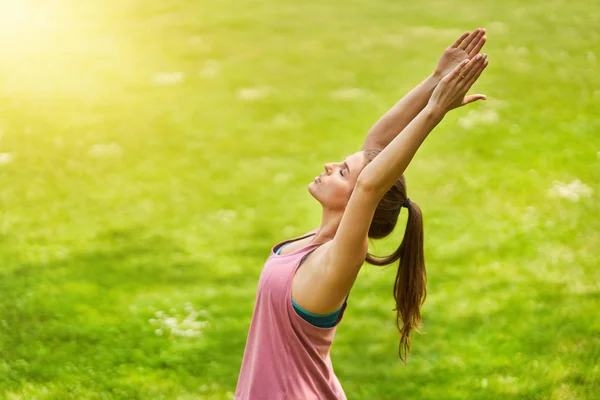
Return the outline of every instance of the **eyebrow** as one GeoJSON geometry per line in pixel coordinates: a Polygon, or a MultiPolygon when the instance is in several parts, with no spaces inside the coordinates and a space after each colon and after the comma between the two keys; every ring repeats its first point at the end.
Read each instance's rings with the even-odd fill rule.
{"type": "Polygon", "coordinates": [[[344,164],[349,173],[351,172],[348,165],[346,161],[344,161],[344,164]]]}

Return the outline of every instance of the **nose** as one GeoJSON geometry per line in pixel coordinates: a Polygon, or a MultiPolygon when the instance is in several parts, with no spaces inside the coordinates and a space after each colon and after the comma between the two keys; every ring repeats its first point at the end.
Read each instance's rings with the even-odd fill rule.
{"type": "Polygon", "coordinates": [[[331,163],[327,163],[323,166],[325,166],[325,170],[327,174],[331,174],[330,173],[333,168],[331,163]]]}

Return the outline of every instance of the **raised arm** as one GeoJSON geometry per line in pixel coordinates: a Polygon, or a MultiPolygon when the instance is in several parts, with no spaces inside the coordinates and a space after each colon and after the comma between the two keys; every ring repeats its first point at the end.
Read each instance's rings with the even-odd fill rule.
{"type": "Polygon", "coordinates": [[[421,112],[428,102],[434,89],[441,79],[449,73],[454,67],[467,58],[472,58],[479,53],[486,41],[485,29],[479,28],[470,33],[466,32],[444,51],[434,72],[406,95],[378,120],[368,133],[365,141],[361,149],[374,148],[383,149],[421,112]]]}
{"type": "Polygon", "coordinates": [[[479,55],[467,64],[467,60],[461,63],[446,76],[434,90],[427,105],[393,141],[374,158],[362,171],[345,210],[334,238],[322,246],[327,246],[321,265],[328,266],[320,283],[327,291],[326,299],[332,303],[328,306],[339,305],[351,288],[363,263],[368,246],[365,240],[377,205],[383,196],[401,176],[423,141],[449,110],[464,105],[469,97],[465,97],[466,93],[487,65],[486,57],[479,55]]]}
{"type": "Polygon", "coordinates": [[[374,197],[380,199],[404,172],[420,146],[431,131],[443,118],[448,111],[469,103],[479,98],[485,99],[484,95],[464,96],[488,64],[486,54],[480,54],[471,60],[466,60],[462,62],[440,81],[439,85],[435,88],[427,105],[393,141],[377,155],[375,159],[364,168],[358,178],[357,187],[360,185],[364,190],[373,192],[374,197]]]}

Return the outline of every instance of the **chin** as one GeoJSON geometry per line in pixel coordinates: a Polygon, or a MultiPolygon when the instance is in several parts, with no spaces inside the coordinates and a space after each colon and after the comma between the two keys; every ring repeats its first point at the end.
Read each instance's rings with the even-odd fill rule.
{"type": "Polygon", "coordinates": [[[314,182],[312,182],[307,185],[307,188],[312,197],[313,197],[318,200],[318,199],[314,192],[314,186],[317,184],[314,182]]]}

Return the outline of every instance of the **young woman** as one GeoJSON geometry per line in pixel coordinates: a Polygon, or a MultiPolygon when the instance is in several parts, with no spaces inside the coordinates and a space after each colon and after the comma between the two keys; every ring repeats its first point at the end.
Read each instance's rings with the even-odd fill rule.
{"type": "Polygon", "coordinates": [[[420,309],[426,297],[426,276],[423,251],[423,226],[420,208],[408,199],[403,174],[422,142],[450,110],[480,99],[486,99],[483,95],[464,96],[488,64],[485,54],[478,54],[486,40],[484,28],[465,33],[443,53],[434,73],[409,93],[381,118],[369,132],[361,151],[348,156],[342,162],[325,164],[325,171],[308,185],[309,192],[323,207],[321,226],[301,237],[279,243],[272,248],[259,279],[256,301],[235,394],[237,400],[309,400],[347,399],[333,369],[329,352],[337,325],[342,318],[348,296],[363,262],[384,265],[400,260],[394,288],[398,328],[400,332],[399,356],[405,362],[410,346],[410,331],[419,329],[420,309]],[[389,257],[375,258],[368,252],[368,238],[385,238],[395,227],[401,207],[408,208],[408,220],[403,240],[398,249],[389,257]]]}

